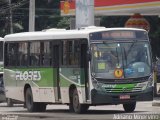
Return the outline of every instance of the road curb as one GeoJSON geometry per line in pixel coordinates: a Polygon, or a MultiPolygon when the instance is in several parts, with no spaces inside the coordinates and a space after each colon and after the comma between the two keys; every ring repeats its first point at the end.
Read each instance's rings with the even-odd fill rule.
{"type": "Polygon", "coordinates": [[[152,106],[160,106],[160,102],[154,102],[153,101],[152,106]]]}
{"type": "Polygon", "coordinates": [[[152,106],[160,106],[160,100],[155,100],[152,102],[152,106]]]}

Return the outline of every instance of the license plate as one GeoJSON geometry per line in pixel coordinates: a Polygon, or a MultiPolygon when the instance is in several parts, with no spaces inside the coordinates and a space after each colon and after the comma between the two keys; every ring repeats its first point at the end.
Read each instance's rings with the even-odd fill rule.
{"type": "Polygon", "coordinates": [[[126,99],[130,99],[130,95],[120,95],[119,99],[120,98],[122,100],[126,99]]]}

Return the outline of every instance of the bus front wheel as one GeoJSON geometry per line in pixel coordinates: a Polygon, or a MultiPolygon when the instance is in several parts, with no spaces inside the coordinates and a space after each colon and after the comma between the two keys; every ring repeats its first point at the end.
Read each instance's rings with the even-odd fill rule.
{"type": "Polygon", "coordinates": [[[34,102],[33,99],[33,95],[31,89],[32,88],[28,88],[26,91],[26,95],[25,100],[26,102],[26,106],[29,112],[42,112],[46,110],[46,104],[44,103],[34,102]]]}
{"type": "Polygon", "coordinates": [[[84,113],[88,110],[89,106],[90,105],[84,104],[80,104],[79,102],[79,98],[77,90],[75,89],[73,93],[72,99],[72,103],[71,103],[73,107],[73,111],[76,113],[80,113],[78,114],[83,113],[84,113]]]}
{"type": "Polygon", "coordinates": [[[125,112],[133,112],[135,110],[136,106],[136,102],[131,102],[133,103],[129,103],[123,104],[123,109],[124,107],[125,112]]]}

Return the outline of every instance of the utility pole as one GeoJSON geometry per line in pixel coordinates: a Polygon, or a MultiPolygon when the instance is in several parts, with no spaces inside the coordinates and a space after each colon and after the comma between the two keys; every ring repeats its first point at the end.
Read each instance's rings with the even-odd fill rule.
{"type": "Polygon", "coordinates": [[[94,24],[94,0],[76,0],[76,28],[84,27],[89,26],[93,26],[94,24]]]}
{"type": "Polygon", "coordinates": [[[12,17],[13,19],[12,15],[12,11],[11,0],[8,0],[9,6],[9,23],[10,29],[10,33],[13,33],[13,24],[12,17]]]}
{"type": "Polygon", "coordinates": [[[35,0],[30,0],[29,5],[29,31],[35,31],[35,0]]]}

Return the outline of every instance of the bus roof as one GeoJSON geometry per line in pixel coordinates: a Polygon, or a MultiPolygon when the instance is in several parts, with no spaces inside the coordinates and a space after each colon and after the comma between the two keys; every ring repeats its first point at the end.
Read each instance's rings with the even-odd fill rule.
{"type": "Polygon", "coordinates": [[[4,41],[4,38],[0,37],[0,41],[4,41]]]}
{"type": "Polygon", "coordinates": [[[58,29],[41,31],[31,32],[27,32],[11,34],[7,35],[4,37],[5,41],[20,41],[37,40],[46,40],[53,39],[51,40],[56,39],[54,40],[61,39],[71,39],[78,38],[76,39],[81,38],[87,38],[89,37],[89,33],[105,31],[116,30],[135,30],[146,31],[142,29],[132,28],[109,28],[101,27],[89,26],[91,27],[86,27],[79,29],[71,30],[67,30],[63,29],[59,30],[58,29]]]}

